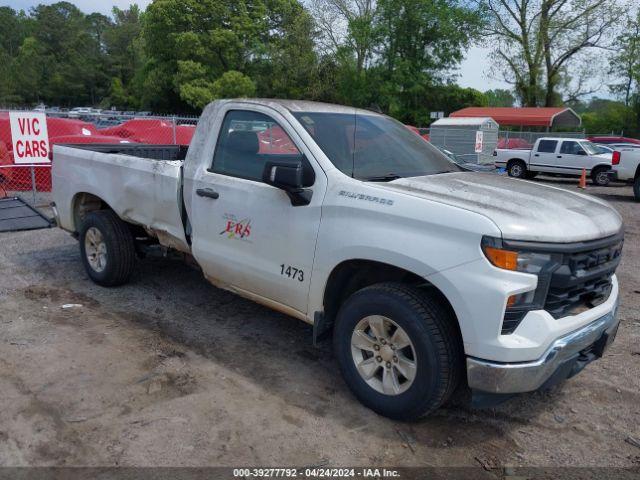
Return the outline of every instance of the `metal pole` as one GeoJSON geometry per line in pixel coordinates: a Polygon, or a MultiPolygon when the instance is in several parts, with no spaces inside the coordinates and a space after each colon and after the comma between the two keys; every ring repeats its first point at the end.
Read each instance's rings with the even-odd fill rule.
{"type": "Polygon", "coordinates": [[[33,165],[30,166],[31,174],[32,191],[33,203],[35,207],[36,199],[36,187],[35,170],[33,165]]]}
{"type": "Polygon", "coordinates": [[[177,143],[176,121],[176,120],[176,116],[172,117],[172,134],[173,144],[176,145],[177,143]]]}

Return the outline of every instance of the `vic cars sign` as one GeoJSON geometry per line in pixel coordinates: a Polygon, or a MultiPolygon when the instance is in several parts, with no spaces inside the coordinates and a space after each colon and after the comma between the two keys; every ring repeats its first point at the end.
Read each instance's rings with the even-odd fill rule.
{"type": "Polygon", "coordinates": [[[49,145],[46,118],[46,114],[39,112],[16,112],[9,112],[14,159],[14,164],[37,164],[50,163],[49,154],[49,145]]]}

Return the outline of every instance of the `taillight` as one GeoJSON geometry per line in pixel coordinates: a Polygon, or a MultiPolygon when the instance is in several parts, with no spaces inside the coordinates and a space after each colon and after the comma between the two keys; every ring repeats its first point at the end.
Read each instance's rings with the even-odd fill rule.
{"type": "Polygon", "coordinates": [[[621,156],[621,152],[616,150],[615,149],[612,155],[612,165],[618,165],[620,162],[621,156]]]}

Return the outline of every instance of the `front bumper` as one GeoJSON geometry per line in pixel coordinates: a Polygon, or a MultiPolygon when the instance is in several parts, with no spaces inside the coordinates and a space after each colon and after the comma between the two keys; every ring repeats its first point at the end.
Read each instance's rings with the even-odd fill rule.
{"type": "Polygon", "coordinates": [[[576,374],[592,361],[602,356],[605,349],[614,339],[619,324],[616,305],[611,311],[592,322],[554,341],[538,360],[528,362],[502,363],[483,360],[471,357],[467,358],[467,374],[469,387],[475,391],[493,394],[512,394],[532,391],[552,385],[576,374]]]}

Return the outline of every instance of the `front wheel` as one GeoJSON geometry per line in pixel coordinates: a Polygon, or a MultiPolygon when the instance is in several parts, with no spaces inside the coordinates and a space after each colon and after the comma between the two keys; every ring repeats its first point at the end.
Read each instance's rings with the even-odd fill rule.
{"type": "Polygon", "coordinates": [[[455,319],[445,302],[434,292],[425,292],[413,287],[400,284],[388,283],[370,286],[355,293],[343,304],[337,316],[334,332],[334,347],[342,373],[350,389],[363,404],[380,414],[394,419],[409,420],[431,413],[447,401],[459,383],[463,369],[461,343],[455,325],[455,319]]]}
{"type": "Polygon", "coordinates": [[[112,210],[100,210],[88,213],[81,225],[79,239],[82,262],[89,277],[96,283],[103,286],[115,286],[127,283],[133,271],[135,260],[135,247],[133,237],[128,227],[112,210]]]}
{"type": "Polygon", "coordinates": [[[527,169],[525,163],[520,160],[514,160],[516,161],[511,161],[508,165],[507,171],[509,176],[516,178],[526,178],[527,173],[527,169]]]}

